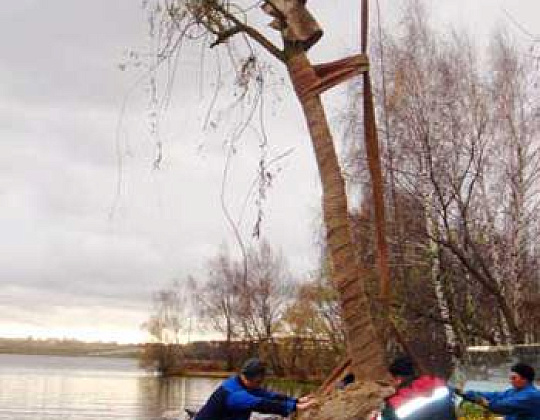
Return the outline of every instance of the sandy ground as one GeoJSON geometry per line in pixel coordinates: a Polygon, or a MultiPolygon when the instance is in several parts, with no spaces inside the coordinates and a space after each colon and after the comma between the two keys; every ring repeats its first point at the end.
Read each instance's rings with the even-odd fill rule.
{"type": "Polygon", "coordinates": [[[374,382],[357,382],[348,386],[343,390],[337,390],[327,396],[321,398],[319,405],[302,413],[298,416],[298,420],[365,420],[372,411],[380,409],[382,405],[384,398],[390,395],[395,391],[389,384],[374,382]]]}

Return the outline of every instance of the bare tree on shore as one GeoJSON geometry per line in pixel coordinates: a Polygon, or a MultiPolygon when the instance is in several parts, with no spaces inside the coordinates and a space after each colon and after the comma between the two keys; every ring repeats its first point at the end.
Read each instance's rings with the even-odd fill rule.
{"type": "MultiPolygon", "coordinates": [[[[520,52],[507,35],[500,33],[493,36],[491,49],[482,56],[469,37],[460,33],[441,34],[432,28],[421,2],[411,2],[397,37],[385,33],[377,49],[385,60],[373,59],[375,63],[384,63],[378,74],[384,74],[384,79],[378,77],[379,114],[385,146],[387,199],[392,216],[391,227],[392,272],[401,284],[412,284],[415,279],[431,283],[437,295],[438,312],[424,307],[424,315],[445,325],[448,344],[460,355],[466,345],[478,343],[521,343],[535,339],[525,318],[532,319],[539,295],[537,228],[538,189],[539,105],[534,85],[538,80],[538,69],[531,58],[520,52]],[[415,212],[418,222],[412,223],[407,213],[415,212]]],[[[354,153],[353,164],[365,169],[363,159],[354,153]]],[[[416,311],[411,302],[405,302],[411,311],[416,311]]]]}

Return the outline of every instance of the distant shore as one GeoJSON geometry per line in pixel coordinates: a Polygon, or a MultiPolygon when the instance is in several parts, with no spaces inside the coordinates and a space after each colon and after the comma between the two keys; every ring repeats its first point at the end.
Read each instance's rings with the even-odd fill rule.
{"type": "Polygon", "coordinates": [[[171,369],[166,376],[184,376],[195,377],[218,378],[226,378],[237,373],[238,372],[224,371],[205,371],[191,370],[187,369],[175,371],[176,370],[171,369]]]}
{"type": "Polygon", "coordinates": [[[103,357],[137,358],[143,345],[135,344],[123,344],[103,342],[84,342],[66,339],[62,340],[41,340],[29,338],[25,339],[0,338],[0,354],[40,355],[63,356],[103,357]]]}

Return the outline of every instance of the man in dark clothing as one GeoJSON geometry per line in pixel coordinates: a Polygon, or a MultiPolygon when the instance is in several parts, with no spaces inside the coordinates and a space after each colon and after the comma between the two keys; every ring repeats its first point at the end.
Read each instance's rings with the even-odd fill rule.
{"type": "Polygon", "coordinates": [[[413,363],[409,357],[398,357],[389,367],[389,372],[396,390],[394,394],[387,398],[381,413],[376,413],[370,418],[374,420],[455,420],[453,397],[451,391],[442,379],[427,375],[417,376],[413,363]]]}
{"type": "Polygon", "coordinates": [[[534,386],[535,372],[532,366],[522,363],[517,363],[512,367],[509,378],[513,387],[503,392],[487,392],[469,391],[463,396],[467,399],[472,400],[484,406],[494,413],[504,415],[506,420],[540,420],[540,391],[534,386]]]}
{"type": "Polygon", "coordinates": [[[254,358],[247,361],[243,366],[239,375],[232,376],[226,380],[216,389],[196,415],[194,420],[248,420],[252,412],[257,412],[265,414],[275,414],[286,417],[296,410],[307,409],[317,403],[312,397],[293,398],[261,388],[266,372],[265,364],[258,359],[254,358]]]}

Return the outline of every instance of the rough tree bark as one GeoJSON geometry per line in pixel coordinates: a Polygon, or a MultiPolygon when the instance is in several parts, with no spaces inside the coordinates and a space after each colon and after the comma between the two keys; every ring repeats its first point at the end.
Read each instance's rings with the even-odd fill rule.
{"type": "Polygon", "coordinates": [[[304,51],[290,46],[286,49],[288,58],[287,63],[290,77],[303,109],[317,161],[323,192],[323,213],[326,230],[326,238],[332,264],[334,283],[340,294],[340,302],[347,335],[348,351],[352,360],[352,369],[359,377],[369,379],[378,379],[387,374],[383,348],[376,331],[370,309],[363,280],[364,270],[355,258],[350,225],[345,184],[320,96],[305,90],[306,85],[317,85],[318,77],[314,67],[309,61],[304,51]]]}

